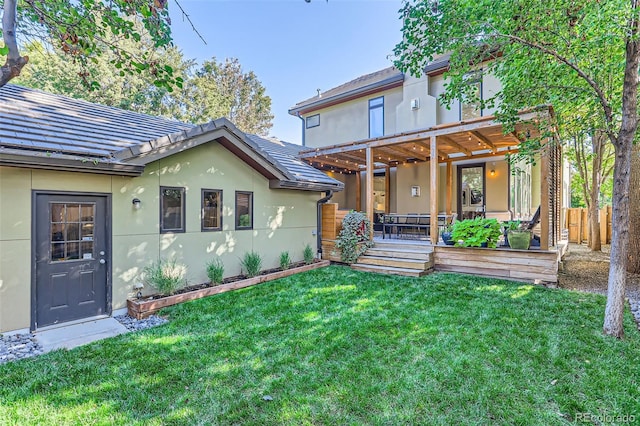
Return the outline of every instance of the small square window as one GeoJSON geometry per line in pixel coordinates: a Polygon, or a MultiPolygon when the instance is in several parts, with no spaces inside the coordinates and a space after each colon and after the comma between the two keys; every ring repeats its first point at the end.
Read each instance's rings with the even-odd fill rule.
{"type": "Polygon", "coordinates": [[[160,233],[173,232],[185,232],[185,187],[160,187],[160,233]]]}
{"type": "Polygon", "coordinates": [[[216,190],[202,189],[202,198],[201,202],[202,210],[201,214],[202,216],[202,222],[201,231],[218,231],[222,230],[222,190],[216,190]]]}
{"type": "Polygon", "coordinates": [[[316,115],[310,116],[306,118],[306,127],[307,129],[319,126],[320,124],[320,116],[321,115],[317,114],[316,115]]]}
{"type": "Polygon", "coordinates": [[[235,219],[236,223],[236,229],[253,229],[253,192],[247,192],[237,191],[236,194],[235,219]]]}

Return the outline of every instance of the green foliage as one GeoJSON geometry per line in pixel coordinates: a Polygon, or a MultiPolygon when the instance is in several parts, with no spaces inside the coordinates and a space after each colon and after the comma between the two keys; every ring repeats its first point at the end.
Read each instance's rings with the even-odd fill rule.
{"type": "Polygon", "coordinates": [[[18,30],[23,34],[31,35],[53,46],[67,56],[67,61],[79,64],[82,72],[77,74],[89,87],[92,83],[90,70],[93,63],[102,55],[108,52],[113,54],[110,60],[113,67],[122,75],[131,76],[144,73],[152,77],[154,85],[170,91],[182,84],[182,79],[174,74],[173,68],[162,61],[162,57],[155,52],[171,45],[170,19],[167,1],[161,0],[152,2],[144,1],[117,0],[106,2],[99,0],[87,0],[75,2],[56,0],[35,0],[27,2],[17,1],[18,30]],[[122,45],[123,40],[139,43],[144,39],[152,40],[153,50],[130,50],[122,45]]]}
{"type": "Polygon", "coordinates": [[[482,247],[485,243],[487,247],[496,248],[498,239],[502,234],[501,228],[499,222],[495,219],[486,219],[479,216],[474,219],[457,221],[453,226],[452,238],[456,246],[471,247],[482,247]]]}
{"type": "Polygon", "coordinates": [[[156,289],[160,293],[166,295],[172,295],[179,289],[186,285],[186,266],[182,264],[178,264],[175,259],[169,260],[160,259],[157,263],[155,262],[143,269],[143,282],[148,285],[156,289]]]}
{"type": "Polygon", "coordinates": [[[281,269],[286,270],[290,268],[291,263],[291,259],[289,253],[286,251],[282,252],[281,253],[279,259],[279,264],[281,269]]]}
{"type": "Polygon", "coordinates": [[[207,263],[206,268],[208,277],[211,283],[218,284],[222,283],[224,275],[224,267],[223,263],[220,258],[216,257],[207,263]]]}
{"type": "Polygon", "coordinates": [[[315,256],[315,254],[313,250],[309,244],[307,244],[304,249],[303,252],[303,257],[305,264],[309,264],[313,263],[315,256]]]}
{"type": "Polygon", "coordinates": [[[247,277],[254,277],[258,275],[262,269],[262,260],[261,256],[256,252],[252,251],[250,252],[246,252],[241,260],[241,268],[244,273],[247,277]]]}
{"type": "Polygon", "coordinates": [[[373,245],[371,238],[371,223],[363,212],[350,211],[345,217],[342,223],[342,228],[337,238],[336,247],[341,249],[341,260],[346,263],[350,264],[355,262],[367,249],[373,245]]]}
{"type": "Polygon", "coordinates": [[[512,221],[508,221],[504,226],[504,227],[507,231],[520,230],[523,225],[521,221],[519,220],[510,220],[512,221]]]}
{"type": "Polygon", "coordinates": [[[250,215],[248,214],[243,214],[239,216],[239,226],[242,227],[250,227],[251,225],[250,215]]]}

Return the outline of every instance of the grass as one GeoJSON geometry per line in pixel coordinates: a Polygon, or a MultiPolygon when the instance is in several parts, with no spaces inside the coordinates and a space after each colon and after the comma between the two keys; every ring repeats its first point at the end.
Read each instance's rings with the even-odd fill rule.
{"type": "Polygon", "coordinates": [[[332,266],[250,288],[172,307],[163,312],[172,318],[168,325],[91,344],[71,351],[59,351],[33,359],[0,365],[0,424],[357,424],[484,424],[549,425],[570,424],[581,413],[602,416],[634,415],[640,422],[640,336],[628,311],[625,315],[627,338],[621,342],[601,335],[604,297],[455,274],[435,274],[419,279],[390,277],[356,272],[344,267],[332,266]]]}

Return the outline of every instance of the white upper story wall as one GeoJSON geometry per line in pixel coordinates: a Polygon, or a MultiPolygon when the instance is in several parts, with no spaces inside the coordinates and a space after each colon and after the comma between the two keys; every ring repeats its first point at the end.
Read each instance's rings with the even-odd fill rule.
{"type": "MultiPolygon", "coordinates": [[[[310,148],[321,147],[367,139],[377,136],[370,134],[370,100],[383,97],[384,135],[389,135],[426,128],[440,124],[459,122],[463,117],[460,102],[455,101],[447,107],[442,104],[439,98],[444,93],[446,81],[442,72],[435,72],[416,78],[409,75],[403,75],[398,71],[390,68],[361,77],[336,88],[328,90],[318,96],[299,103],[288,112],[293,115],[300,115],[303,119],[304,145],[310,148]],[[367,85],[367,79],[373,82],[367,85]],[[395,78],[395,83],[389,83],[395,78]],[[380,86],[378,91],[376,85],[380,86]]],[[[480,85],[483,100],[495,95],[500,89],[500,82],[491,75],[481,73],[480,85]]],[[[496,109],[475,110],[470,106],[466,111],[465,119],[493,114],[496,109]]]]}

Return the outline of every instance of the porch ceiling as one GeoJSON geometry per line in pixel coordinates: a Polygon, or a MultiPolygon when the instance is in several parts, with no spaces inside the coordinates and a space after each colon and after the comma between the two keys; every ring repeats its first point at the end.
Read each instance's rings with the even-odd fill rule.
{"type": "Polygon", "coordinates": [[[320,170],[348,173],[366,170],[366,148],[370,146],[373,150],[374,167],[377,168],[402,164],[427,161],[431,158],[430,143],[431,136],[436,136],[438,162],[444,162],[501,155],[517,151],[519,144],[526,139],[540,136],[533,122],[543,115],[548,115],[548,110],[520,114],[521,121],[515,126],[515,132],[503,135],[503,126],[497,122],[494,116],[489,116],[452,124],[441,125],[419,130],[302,151],[299,156],[305,161],[320,170]]]}

